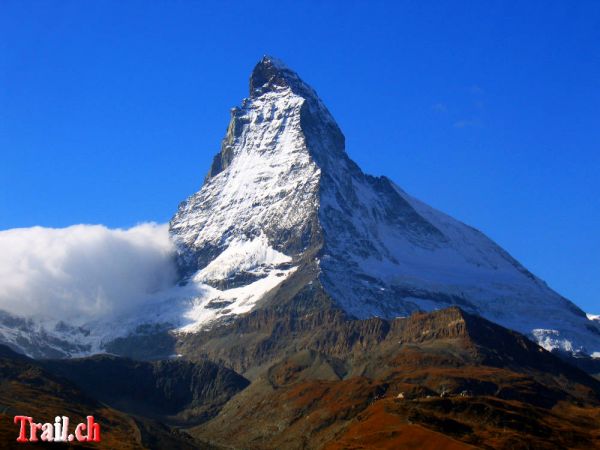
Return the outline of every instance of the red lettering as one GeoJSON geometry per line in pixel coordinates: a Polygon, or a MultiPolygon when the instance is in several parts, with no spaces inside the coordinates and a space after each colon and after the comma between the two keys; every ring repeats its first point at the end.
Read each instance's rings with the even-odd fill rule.
{"type": "Polygon", "coordinates": [[[19,436],[16,440],[16,441],[21,443],[29,441],[28,440],[26,436],[26,428],[27,428],[26,424],[30,423],[32,420],[32,418],[27,416],[15,416],[14,419],[14,424],[16,424],[20,421],[20,429],[19,436]]]}
{"type": "Polygon", "coordinates": [[[32,422],[34,421],[30,420],[30,434],[29,441],[32,442],[36,442],[38,441],[37,432],[42,428],[42,424],[38,423],[34,423],[32,422]]]}
{"type": "Polygon", "coordinates": [[[87,441],[87,437],[83,435],[83,431],[87,430],[86,429],[86,424],[84,423],[79,423],[75,429],[75,436],[78,442],[83,442],[87,441]]]}
{"type": "Polygon", "coordinates": [[[94,417],[92,416],[87,416],[87,428],[88,430],[87,441],[98,442],[100,442],[101,438],[100,437],[100,426],[99,424],[94,422],[94,417]]]}

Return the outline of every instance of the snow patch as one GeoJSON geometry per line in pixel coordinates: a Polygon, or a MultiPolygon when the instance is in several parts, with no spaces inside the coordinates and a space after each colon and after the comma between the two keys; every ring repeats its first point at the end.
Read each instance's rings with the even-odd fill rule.
{"type": "Polygon", "coordinates": [[[224,251],[208,265],[194,276],[195,281],[222,280],[228,278],[233,274],[245,271],[264,271],[266,267],[270,267],[281,264],[291,262],[292,258],[274,249],[269,245],[267,237],[262,233],[260,236],[251,240],[245,240],[242,238],[234,238],[225,251],[224,251]]]}
{"type": "Polygon", "coordinates": [[[205,295],[194,298],[188,310],[183,313],[183,319],[187,324],[180,326],[177,330],[184,333],[195,332],[207,327],[216,320],[235,315],[246,313],[253,309],[259,300],[267,293],[279,285],[294,272],[296,268],[292,268],[285,270],[273,270],[265,277],[245,286],[224,290],[217,289],[204,285],[205,295]]]}
{"type": "Polygon", "coordinates": [[[572,342],[562,337],[560,331],[549,329],[535,329],[531,332],[538,344],[545,349],[549,351],[556,350],[561,350],[567,352],[573,352],[581,350],[580,348],[575,348],[572,342]]]}

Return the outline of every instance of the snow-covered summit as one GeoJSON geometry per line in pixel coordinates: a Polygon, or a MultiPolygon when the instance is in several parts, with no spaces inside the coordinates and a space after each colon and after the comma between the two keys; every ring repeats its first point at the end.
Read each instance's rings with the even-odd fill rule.
{"type": "Polygon", "coordinates": [[[300,80],[296,73],[287,67],[280,59],[265,55],[254,68],[250,78],[249,87],[249,96],[257,96],[264,92],[268,89],[277,86],[281,87],[299,83],[300,80]]]}
{"type": "Polygon", "coordinates": [[[290,69],[280,60],[271,56],[265,55],[257,64],[254,68],[250,77],[249,86],[249,95],[251,98],[258,97],[266,92],[289,88],[295,93],[307,99],[319,101],[318,96],[314,90],[307,84],[302,81],[298,74],[290,69]]]}
{"type": "MultiPolygon", "coordinates": [[[[183,203],[171,223],[171,233],[178,246],[182,271],[190,275],[209,266],[233,244],[262,237],[273,251],[290,258],[285,267],[293,266],[310,254],[318,259],[319,281],[338,306],[357,318],[373,316],[392,317],[407,315],[416,310],[429,310],[455,305],[527,334],[549,348],[591,352],[600,350],[600,327],[572,303],[555,292],[482,233],[424,204],[406,193],[387,178],[367,176],[346,154],[344,136],[315,91],[283,63],[266,55],[255,67],[250,78],[250,96],[234,109],[227,133],[202,188],[183,203]]],[[[238,286],[241,280],[254,280],[241,265],[237,273],[228,272],[228,280],[238,286]]],[[[280,270],[275,264],[270,270],[280,270]]]]}

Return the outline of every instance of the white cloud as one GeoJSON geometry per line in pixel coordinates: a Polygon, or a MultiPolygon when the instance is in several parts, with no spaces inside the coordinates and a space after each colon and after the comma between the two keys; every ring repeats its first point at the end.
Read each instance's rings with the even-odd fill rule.
{"type": "Polygon", "coordinates": [[[36,227],[0,231],[0,309],[22,316],[69,320],[79,323],[94,319],[109,317],[141,305],[155,293],[175,283],[176,271],[173,258],[174,248],[169,238],[167,226],[148,223],[128,229],[109,229],[100,225],[77,225],[59,229],[36,227]]]}

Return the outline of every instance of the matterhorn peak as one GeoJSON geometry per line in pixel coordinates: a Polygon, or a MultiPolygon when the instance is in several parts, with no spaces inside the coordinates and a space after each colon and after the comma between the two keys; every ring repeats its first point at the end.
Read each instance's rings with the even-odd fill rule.
{"type": "Polygon", "coordinates": [[[233,110],[227,133],[202,188],[182,203],[170,226],[171,234],[178,247],[181,273],[190,280],[208,285],[219,291],[213,295],[227,300],[222,311],[200,303],[198,309],[208,308],[211,313],[202,315],[204,325],[218,318],[284,301],[276,292],[284,286],[296,286],[296,291],[306,284],[324,293],[336,307],[353,317],[394,317],[455,305],[527,334],[550,348],[599,350],[600,342],[588,328],[593,325],[577,307],[549,288],[485,235],[411,197],[387,178],[367,176],[346,154],[344,136],[316,92],[280,60],[265,55],[253,69],[250,79],[250,97],[233,110]]]}
{"type": "Polygon", "coordinates": [[[301,80],[297,73],[290,69],[284,62],[277,58],[265,55],[256,65],[253,70],[250,79],[250,83],[249,94],[251,98],[257,97],[267,92],[288,88],[296,94],[306,98],[316,98],[317,96],[313,89],[301,80]]]}
{"type": "Polygon", "coordinates": [[[250,79],[250,84],[249,95],[252,97],[264,92],[270,88],[277,86],[282,87],[289,86],[290,82],[294,82],[299,79],[298,75],[292,71],[280,60],[271,56],[265,55],[256,65],[253,70],[250,79]]]}

